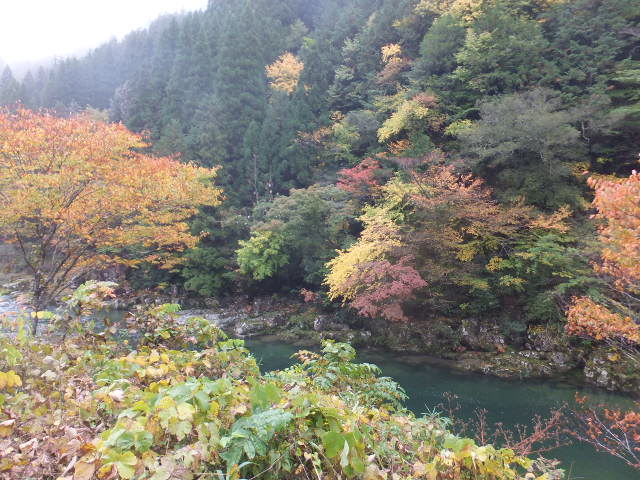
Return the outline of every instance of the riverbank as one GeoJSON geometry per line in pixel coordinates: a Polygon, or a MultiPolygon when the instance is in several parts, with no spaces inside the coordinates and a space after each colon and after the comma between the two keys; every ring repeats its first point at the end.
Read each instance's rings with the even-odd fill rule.
{"type": "Polygon", "coordinates": [[[324,338],[347,342],[360,349],[365,348],[398,354],[417,364],[428,363],[459,371],[493,376],[505,379],[552,379],[624,393],[640,397],[640,373],[636,358],[619,349],[567,336],[559,325],[530,328],[518,344],[509,343],[496,327],[487,322],[464,320],[453,326],[441,319],[403,324],[365,320],[354,317],[343,311],[330,312],[317,305],[304,303],[293,298],[273,297],[262,297],[250,301],[246,298],[182,311],[184,316],[203,316],[216,324],[233,337],[248,338],[262,337],[302,347],[319,345],[324,338]]]}
{"type": "MultiPolygon", "coordinates": [[[[548,417],[551,411],[566,403],[572,405],[576,392],[589,397],[595,403],[605,403],[613,407],[626,408],[633,403],[628,397],[594,388],[580,387],[551,379],[503,379],[492,376],[450,370],[450,363],[437,358],[379,350],[359,349],[357,361],[372,363],[380,367],[383,375],[391,377],[401,385],[408,395],[405,406],[419,416],[426,412],[441,411],[446,408],[440,404],[447,403],[444,393],[456,396],[452,402],[458,409],[454,416],[464,421],[474,421],[478,410],[486,410],[486,419],[489,425],[499,422],[507,428],[515,430],[518,425],[529,426],[536,415],[548,417]]],[[[627,480],[636,477],[636,472],[614,457],[594,450],[591,446],[576,441],[544,454],[544,456],[562,461],[560,467],[565,469],[567,479],[598,480],[627,480]]],[[[290,356],[300,347],[277,341],[272,336],[247,339],[246,345],[258,361],[262,372],[283,369],[296,362],[290,356]]]]}
{"type": "MultiPolygon", "coordinates": [[[[207,319],[235,338],[265,338],[302,347],[318,346],[325,339],[347,342],[355,347],[394,353],[417,365],[431,364],[458,371],[492,376],[504,379],[549,379],[560,380],[578,386],[586,385],[640,397],[640,371],[637,359],[616,348],[568,337],[560,326],[530,328],[517,343],[510,342],[492,322],[467,319],[452,324],[451,319],[436,318],[407,324],[361,319],[344,310],[332,311],[314,303],[305,303],[294,297],[273,296],[250,299],[246,296],[223,300],[182,298],[167,296],[134,294],[114,300],[113,309],[124,310],[135,303],[179,303],[183,305],[182,317],[199,316],[207,319]]],[[[20,301],[25,285],[19,277],[5,277],[0,285],[0,314],[15,311],[21,307],[20,301]]]]}

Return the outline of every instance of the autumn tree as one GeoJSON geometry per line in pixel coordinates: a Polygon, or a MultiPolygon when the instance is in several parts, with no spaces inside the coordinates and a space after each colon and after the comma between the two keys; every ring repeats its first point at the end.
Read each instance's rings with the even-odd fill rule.
{"type": "Polygon", "coordinates": [[[474,260],[500,250],[521,227],[529,212],[519,207],[503,207],[491,198],[491,191],[477,178],[458,175],[452,167],[442,165],[442,156],[436,151],[422,159],[401,158],[396,160],[402,169],[401,173],[381,187],[381,197],[375,205],[366,208],[361,220],[364,224],[364,229],[358,241],[327,264],[331,271],[326,278],[330,299],[340,299],[364,316],[385,318],[394,321],[408,321],[410,316],[406,311],[407,304],[420,297],[420,305],[439,308],[446,289],[464,287],[473,283],[474,274],[480,267],[474,260]]]}
{"type": "Polygon", "coordinates": [[[270,80],[270,85],[272,89],[284,91],[289,94],[293,93],[297,87],[300,75],[305,65],[295,56],[288,51],[282,55],[273,63],[266,67],[267,76],[270,80]]]}
{"type": "Polygon", "coordinates": [[[593,267],[609,285],[611,294],[594,300],[588,297],[576,298],[568,312],[568,331],[573,334],[590,336],[598,340],[606,340],[640,345],[640,175],[635,171],[626,179],[611,179],[592,177],[588,182],[595,190],[595,198],[593,203],[597,211],[595,218],[603,222],[600,228],[599,236],[603,246],[601,253],[601,261],[593,267]]]}
{"type": "Polygon", "coordinates": [[[338,173],[339,178],[337,183],[337,187],[352,194],[359,199],[367,199],[373,194],[374,190],[380,187],[381,179],[384,173],[378,160],[371,158],[366,158],[354,167],[340,170],[338,173]]]}
{"type": "Polygon", "coordinates": [[[414,257],[407,255],[400,256],[400,250],[405,246],[400,228],[393,220],[391,214],[383,209],[370,209],[361,219],[366,226],[357,242],[328,263],[329,273],[324,281],[329,288],[329,297],[333,300],[342,299],[343,303],[355,309],[360,315],[373,318],[381,317],[391,321],[409,321],[408,317],[403,309],[404,303],[415,298],[418,290],[428,285],[412,265],[414,257]]]}
{"type": "Polygon", "coordinates": [[[172,158],[148,156],[137,152],[146,145],[141,137],[130,132],[122,125],[97,122],[84,115],[63,119],[49,114],[20,110],[15,113],[0,112],[0,203],[3,213],[0,219],[0,234],[5,240],[17,246],[32,277],[32,306],[37,311],[45,307],[69,287],[98,269],[115,264],[134,266],[146,261],[168,268],[177,262],[175,253],[197,244],[198,236],[191,233],[186,222],[197,210],[199,205],[217,205],[222,193],[210,183],[216,171],[181,163],[172,158]]]}

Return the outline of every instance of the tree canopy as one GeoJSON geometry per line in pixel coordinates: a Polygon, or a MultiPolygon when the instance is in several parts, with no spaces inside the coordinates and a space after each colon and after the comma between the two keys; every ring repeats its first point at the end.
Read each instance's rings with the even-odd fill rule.
{"type": "Polygon", "coordinates": [[[33,279],[34,306],[38,309],[45,307],[66,289],[99,268],[114,264],[134,266],[142,262],[155,263],[170,268],[178,260],[176,254],[196,245],[199,236],[191,234],[187,221],[196,213],[199,205],[215,205],[221,200],[221,191],[211,184],[216,171],[185,163],[166,157],[153,157],[135,152],[146,145],[141,137],[130,132],[122,125],[97,122],[85,115],[62,118],[21,109],[14,113],[5,111],[0,114],[0,157],[2,164],[0,179],[0,203],[3,213],[0,223],[0,232],[5,240],[17,245],[33,279]]]}

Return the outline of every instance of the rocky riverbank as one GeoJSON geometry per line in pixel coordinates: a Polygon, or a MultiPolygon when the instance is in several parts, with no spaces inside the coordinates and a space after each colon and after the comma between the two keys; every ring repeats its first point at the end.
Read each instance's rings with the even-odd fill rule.
{"type": "Polygon", "coordinates": [[[437,361],[455,369],[506,378],[561,378],[614,391],[640,395],[640,371],[637,358],[621,350],[568,337],[560,326],[530,328],[524,335],[520,345],[512,345],[498,332],[498,328],[479,321],[466,320],[454,328],[438,320],[408,325],[371,321],[363,322],[343,314],[330,314],[315,306],[288,299],[260,298],[253,301],[241,300],[204,309],[183,310],[185,316],[202,316],[214,322],[230,335],[236,337],[249,337],[270,336],[275,339],[299,345],[317,345],[326,338],[349,342],[358,348],[377,348],[414,356],[420,361],[437,361]]]}
{"type": "MultiPolygon", "coordinates": [[[[151,295],[118,300],[112,307],[125,310],[132,304],[164,302],[181,303],[185,308],[180,315],[204,317],[233,337],[242,338],[266,336],[301,346],[313,346],[328,338],[350,343],[359,348],[376,348],[414,356],[417,361],[438,361],[454,369],[505,378],[561,378],[606,389],[640,396],[640,371],[638,358],[618,349],[568,337],[560,326],[530,328],[516,344],[505,337],[497,326],[485,321],[467,319],[452,327],[450,319],[436,319],[410,324],[405,324],[366,320],[350,315],[344,311],[330,313],[314,303],[306,304],[293,298],[282,297],[238,298],[221,302],[212,299],[205,302],[167,297],[162,299],[151,295]]],[[[12,313],[21,308],[20,299],[21,282],[15,281],[0,285],[0,315],[12,313]]]]}

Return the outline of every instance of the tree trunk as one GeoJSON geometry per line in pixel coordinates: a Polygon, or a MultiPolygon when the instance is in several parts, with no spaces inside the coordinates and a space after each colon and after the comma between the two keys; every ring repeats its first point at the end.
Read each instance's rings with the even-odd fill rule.
{"type": "Polygon", "coordinates": [[[32,306],[34,310],[32,314],[32,335],[35,337],[37,333],[39,322],[38,312],[42,311],[42,307],[44,300],[44,292],[41,285],[41,277],[38,272],[34,277],[33,291],[32,306]]]}

